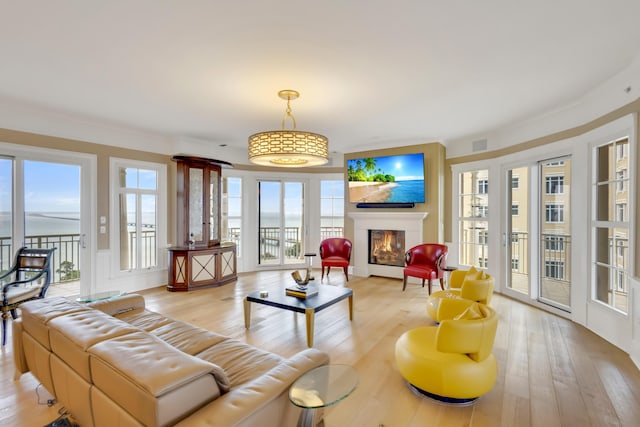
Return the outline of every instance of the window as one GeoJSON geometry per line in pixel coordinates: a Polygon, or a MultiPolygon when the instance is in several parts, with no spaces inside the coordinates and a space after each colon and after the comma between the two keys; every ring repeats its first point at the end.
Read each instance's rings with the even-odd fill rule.
{"type": "Polygon", "coordinates": [[[512,176],[512,183],[511,188],[512,190],[519,189],[519,177],[517,176],[512,176]]]}
{"type": "Polygon", "coordinates": [[[560,204],[545,204],[545,221],[548,223],[560,223],[564,222],[564,206],[560,204]]]}
{"type": "Polygon", "coordinates": [[[556,166],[554,167],[564,166],[565,162],[562,160],[558,161],[554,161],[548,162],[543,165],[547,166],[556,166]]]}
{"type": "Polygon", "coordinates": [[[560,261],[552,260],[545,260],[545,278],[550,278],[560,280],[564,279],[564,262],[560,261]]]}
{"type": "Polygon", "coordinates": [[[519,205],[517,204],[512,204],[511,212],[512,216],[518,216],[519,214],[519,205]]]}
{"type": "Polygon", "coordinates": [[[617,156],[618,160],[626,159],[627,155],[627,150],[628,142],[625,141],[621,141],[616,144],[617,150],[617,156]]]}
{"type": "Polygon", "coordinates": [[[320,231],[322,240],[331,237],[344,237],[344,187],[345,185],[343,180],[321,180],[320,184],[321,190],[320,200],[321,204],[321,227],[320,231]]]}
{"type": "Polygon", "coordinates": [[[478,257],[478,266],[481,268],[488,268],[488,258],[484,257],[480,257],[479,259],[478,257]]]}
{"type": "Polygon", "coordinates": [[[488,215],[488,206],[484,205],[478,205],[480,206],[476,206],[476,216],[480,218],[486,218],[488,215]]]}
{"type": "Polygon", "coordinates": [[[236,244],[236,250],[239,258],[241,255],[241,249],[240,245],[242,233],[242,178],[232,177],[224,177],[222,189],[222,239],[236,244]]]}
{"type": "Polygon", "coordinates": [[[488,180],[486,179],[482,179],[484,180],[478,180],[478,193],[481,194],[488,194],[488,180]]]}
{"type": "Polygon", "coordinates": [[[273,180],[259,179],[257,183],[258,193],[258,229],[259,265],[283,265],[300,263],[304,262],[305,235],[304,231],[306,222],[304,205],[305,201],[305,182],[294,180],[273,180]]]}
{"type": "Polygon", "coordinates": [[[616,283],[616,287],[618,292],[626,292],[625,284],[626,282],[625,277],[625,273],[622,271],[618,271],[617,276],[616,283]]]}
{"type": "Polygon", "coordinates": [[[629,244],[630,226],[627,195],[618,191],[629,188],[630,176],[633,172],[630,167],[633,163],[628,160],[629,141],[628,136],[593,147],[592,154],[594,158],[592,174],[593,178],[592,198],[594,217],[592,223],[593,271],[592,298],[624,313],[629,313],[629,298],[627,284],[631,260],[629,244]]]}
{"type": "Polygon", "coordinates": [[[624,259],[626,251],[626,242],[622,240],[619,240],[615,243],[617,243],[616,248],[616,256],[618,257],[618,261],[620,262],[624,262],[624,259]]]}
{"type": "Polygon", "coordinates": [[[564,251],[565,238],[562,236],[558,236],[546,235],[542,237],[544,238],[544,242],[545,250],[550,251],[564,251]]]}
{"type": "Polygon", "coordinates": [[[519,259],[517,258],[512,258],[511,261],[511,269],[514,271],[518,271],[519,269],[519,259]]]}
{"type": "Polygon", "coordinates": [[[558,175],[556,176],[547,176],[545,179],[545,190],[546,194],[564,194],[564,176],[558,175]]]}
{"type": "Polygon", "coordinates": [[[626,220],[626,214],[627,204],[625,203],[617,203],[616,206],[616,221],[621,222],[627,221],[626,220]]]}
{"type": "Polygon", "coordinates": [[[617,186],[617,191],[619,192],[623,192],[625,191],[626,177],[627,173],[626,169],[622,169],[616,172],[616,180],[618,181],[617,186]]]}
{"type": "Polygon", "coordinates": [[[488,223],[487,218],[489,213],[488,206],[488,169],[458,173],[458,202],[459,258],[460,265],[477,265],[479,259],[486,260],[488,252],[487,238],[488,234],[488,223]]]}
{"type": "Polygon", "coordinates": [[[119,248],[118,271],[140,271],[161,267],[159,260],[159,247],[165,243],[164,231],[166,222],[166,202],[163,195],[166,194],[166,166],[158,164],[112,159],[112,176],[116,184],[113,187],[115,200],[113,204],[115,225],[113,237],[117,243],[112,247],[119,248]]]}
{"type": "Polygon", "coordinates": [[[519,234],[517,233],[512,233],[511,236],[511,243],[518,243],[520,239],[519,234]]]}

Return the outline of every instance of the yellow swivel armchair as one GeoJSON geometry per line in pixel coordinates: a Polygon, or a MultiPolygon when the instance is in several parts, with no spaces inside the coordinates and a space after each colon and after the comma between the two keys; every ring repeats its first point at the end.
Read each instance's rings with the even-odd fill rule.
{"type": "Polygon", "coordinates": [[[396,341],[395,352],[396,363],[400,373],[413,389],[427,396],[450,403],[467,404],[491,390],[497,379],[497,363],[492,351],[498,322],[496,312],[484,304],[472,303],[463,313],[452,319],[443,319],[438,326],[426,326],[407,331],[396,341]]]}
{"type": "Polygon", "coordinates": [[[449,289],[435,292],[428,297],[427,302],[427,312],[432,319],[439,323],[443,319],[450,318],[460,313],[475,301],[487,305],[491,304],[490,303],[494,288],[494,278],[483,271],[471,267],[469,271],[461,270],[457,270],[452,272],[449,279],[449,289]],[[442,304],[442,300],[452,300],[446,304],[442,304]]]}

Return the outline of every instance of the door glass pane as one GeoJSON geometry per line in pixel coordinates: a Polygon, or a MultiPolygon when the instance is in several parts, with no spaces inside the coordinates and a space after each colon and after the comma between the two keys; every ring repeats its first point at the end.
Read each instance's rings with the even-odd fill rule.
{"type": "Polygon", "coordinates": [[[157,234],[157,195],[141,194],[141,217],[142,217],[140,242],[141,254],[141,268],[149,268],[157,266],[157,242],[156,238],[157,234]]]}
{"type": "Polygon", "coordinates": [[[321,188],[321,225],[320,236],[321,240],[332,237],[344,237],[344,181],[340,180],[323,180],[320,182],[321,188]]]}
{"type": "Polygon", "coordinates": [[[489,214],[488,201],[489,182],[488,177],[488,170],[479,170],[459,174],[459,231],[460,265],[471,265],[483,268],[488,268],[488,223],[487,219],[489,214]]]}
{"type": "Polygon", "coordinates": [[[80,181],[81,167],[76,165],[29,161],[24,161],[24,183],[25,245],[34,248],[48,248],[57,247],[51,268],[54,282],[78,280],[80,275],[80,181]]]}
{"type": "Polygon", "coordinates": [[[240,258],[242,253],[240,246],[242,218],[242,179],[234,177],[225,177],[223,180],[223,189],[222,200],[223,204],[222,213],[222,236],[223,240],[232,242],[236,244],[236,252],[240,258]]]}
{"type": "Polygon", "coordinates": [[[628,138],[623,138],[598,147],[593,151],[596,157],[595,161],[594,204],[596,220],[593,226],[595,231],[594,236],[595,271],[593,289],[593,297],[597,300],[610,306],[624,313],[628,313],[628,278],[630,266],[629,241],[630,220],[629,215],[629,149],[628,138]]]}
{"type": "Polygon", "coordinates": [[[219,186],[219,172],[216,170],[211,170],[209,178],[210,195],[209,206],[209,219],[210,235],[209,239],[212,241],[220,241],[219,218],[219,196],[218,192],[219,186]]]}
{"type": "Polygon", "coordinates": [[[190,168],[189,173],[189,211],[190,215],[189,222],[189,241],[201,242],[203,238],[204,209],[203,204],[203,169],[194,168],[190,168]]]}
{"type": "Polygon", "coordinates": [[[285,227],[284,231],[285,251],[284,257],[285,263],[300,263],[303,259],[304,247],[303,198],[303,184],[299,182],[285,182],[284,185],[285,196],[284,201],[284,221],[285,227]]]}
{"type": "Polygon", "coordinates": [[[259,188],[259,264],[280,264],[280,232],[282,224],[281,219],[281,182],[260,181],[258,184],[259,188]]]}
{"type": "Polygon", "coordinates": [[[120,204],[119,208],[120,214],[120,270],[126,271],[135,269],[137,265],[136,248],[136,227],[138,219],[138,212],[136,195],[129,193],[121,193],[119,199],[120,204]]]}
{"type": "Polygon", "coordinates": [[[13,187],[13,159],[0,158],[0,272],[6,271],[10,268],[15,250],[13,249],[12,240],[13,229],[12,216],[13,207],[12,203],[13,187]]]}
{"type": "Polygon", "coordinates": [[[571,158],[565,158],[540,162],[540,234],[540,273],[539,300],[567,311],[570,311],[571,279],[571,214],[570,210],[571,202],[570,193],[571,185],[571,158]]]}
{"type": "Polygon", "coordinates": [[[529,186],[528,182],[529,172],[529,167],[523,167],[510,170],[508,174],[507,181],[510,197],[508,206],[510,219],[509,226],[507,233],[508,264],[510,267],[510,277],[507,285],[512,289],[524,293],[528,295],[530,279],[528,262],[529,262],[529,186]]]}

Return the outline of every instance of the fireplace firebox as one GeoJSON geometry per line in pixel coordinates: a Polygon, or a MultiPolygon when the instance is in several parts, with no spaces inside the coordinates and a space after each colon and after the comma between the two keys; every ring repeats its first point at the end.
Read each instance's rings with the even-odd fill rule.
{"type": "Polygon", "coordinates": [[[405,244],[405,230],[368,230],[369,264],[393,266],[404,266],[405,244]]]}

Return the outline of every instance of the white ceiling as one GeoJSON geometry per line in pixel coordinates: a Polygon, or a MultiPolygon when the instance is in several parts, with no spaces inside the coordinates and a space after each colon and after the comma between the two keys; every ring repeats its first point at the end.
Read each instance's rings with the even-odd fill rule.
{"type": "Polygon", "coordinates": [[[453,140],[486,133],[570,104],[626,67],[640,54],[639,0],[448,0],[420,0],[228,1],[198,0],[166,1],[148,0],[70,1],[0,0],[0,100],[21,103],[122,127],[133,128],[177,138],[191,138],[245,148],[250,133],[280,128],[286,104],[276,94],[281,89],[296,89],[302,96],[291,104],[299,129],[325,134],[330,139],[330,151],[342,153],[389,146],[453,140]]]}

